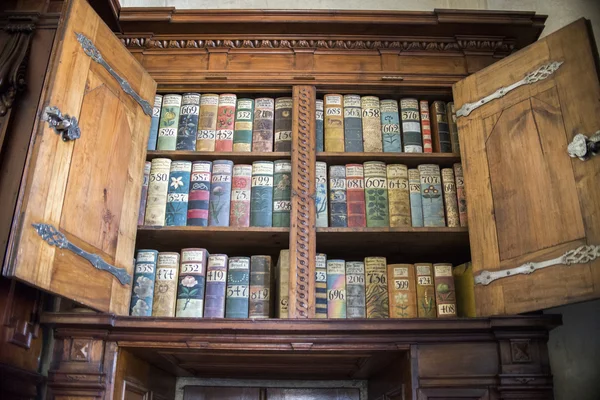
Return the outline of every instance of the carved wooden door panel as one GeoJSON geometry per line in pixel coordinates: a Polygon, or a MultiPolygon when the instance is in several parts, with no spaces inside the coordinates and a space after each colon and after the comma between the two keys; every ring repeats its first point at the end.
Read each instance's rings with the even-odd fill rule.
{"type": "Polygon", "coordinates": [[[74,0],[65,4],[66,14],[57,34],[38,120],[35,124],[4,270],[5,275],[15,277],[36,287],[87,305],[98,310],[126,314],[130,298],[133,258],[142,175],[151,111],[148,101],[154,97],[156,86],[154,81],[97,15],[85,0],[74,0]]]}
{"type": "Polygon", "coordinates": [[[427,389],[418,389],[418,396],[417,400],[493,400],[497,397],[489,394],[491,393],[486,388],[427,388],[427,389]]]}
{"type": "Polygon", "coordinates": [[[468,216],[478,316],[519,313],[600,297],[600,156],[586,161],[570,157],[567,147],[574,140],[580,140],[580,155],[585,154],[586,144],[582,137],[575,137],[580,133],[590,136],[600,129],[600,87],[587,22],[581,19],[456,84],[454,88],[455,103],[461,114],[458,123],[467,195],[468,216]]]}

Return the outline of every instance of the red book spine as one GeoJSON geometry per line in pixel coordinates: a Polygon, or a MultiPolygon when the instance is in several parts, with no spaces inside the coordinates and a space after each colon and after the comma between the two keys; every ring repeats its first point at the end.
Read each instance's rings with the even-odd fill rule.
{"type": "Polygon", "coordinates": [[[420,111],[422,132],[423,148],[423,153],[432,153],[432,139],[430,119],[429,106],[427,100],[422,100],[424,101],[420,101],[420,111]]]}
{"type": "Polygon", "coordinates": [[[211,180],[212,174],[212,161],[195,161],[192,165],[190,189],[188,200],[188,205],[187,226],[208,226],[208,218],[211,180]]]}
{"type": "Polygon", "coordinates": [[[364,178],[363,165],[359,164],[348,164],[346,167],[346,187],[348,223],[348,227],[366,227],[366,222],[365,196],[364,187],[364,178]]]}
{"type": "Polygon", "coordinates": [[[245,165],[239,164],[233,166],[231,199],[230,216],[230,226],[235,227],[249,227],[250,223],[251,184],[252,170],[252,165],[245,165]]]}
{"type": "Polygon", "coordinates": [[[224,151],[229,152],[233,151],[233,139],[235,116],[235,109],[237,98],[235,94],[223,94],[219,96],[219,103],[217,115],[217,125],[215,147],[215,152],[224,151]]]}

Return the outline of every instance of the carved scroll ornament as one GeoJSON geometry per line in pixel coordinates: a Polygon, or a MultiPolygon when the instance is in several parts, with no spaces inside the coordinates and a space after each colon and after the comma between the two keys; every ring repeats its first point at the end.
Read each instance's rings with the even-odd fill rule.
{"type": "Polygon", "coordinates": [[[25,73],[32,34],[36,26],[32,23],[10,23],[3,29],[10,35],[0,54],[0,117],[4,116],[13,105],[17,92],[23,90],[26,85],[25,73]]]}

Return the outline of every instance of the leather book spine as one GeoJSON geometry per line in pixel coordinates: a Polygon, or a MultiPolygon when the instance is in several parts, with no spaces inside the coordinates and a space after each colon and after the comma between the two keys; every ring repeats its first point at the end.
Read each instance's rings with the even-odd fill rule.
{"type": "Polygon", "coordinates": [[[144,175],[141,192],[139,212],[138,215],[138,225],[144,225],[146,207],[147,203],[148,189],[149,181],[151,166],[151,162],[146,161],[144,167],[144,175]]]}
{"type": "Polygon", "coordinates": [[[316,194],[315,200],[316,214],[316,227],[328,227],[328,202],[327,179],[327,163],[317,161],[315,170],[316,180],[316,188],[315,186],[316,194]]]}
{"type": "Polygon", "coordinates": [[[456,312],[458,317],[476,317],[476,308],[474,288],[475,287],[473,271],[471,262],[467,262],[467,263],[454,267],[452,272],[453,274],[455,286],[457,311],[456,312]]]}
{"type": "Polygon", "coordinates": [[[326,319],[328,307],[327,298],[327,258],[325,254],[319,253],[316,254],[315,275],[315,293],[316,297],[315,302],[315,318],[320,319],[326,319]]]}
{"type": "Polygon", "coordinates": [[[163,158],[156,158],[151,161],[151,167],[149,179],[148,191],[144,225],[151,226],[164,226],[165,220],[167,197],[169,182],[169,176],[171,164],[171,160],[163,158]]]}
{"type": "Polygon", "coordinates": [[[195,151],[196,147],[196,140],[198,125],[200,102],[201,95],[197,93],[185,93],[182,97],[182,102],[179,119],[176,146],[176,150],[195,151]]]}
{"type": "Polygon", "coordinates": [[[176,317],[187,317],[202,318],[204,309],[205,285],[207,261],[208,254],[206,249],[198,248],[186,248],[181,250],[181,260],[179,272],[179,284],[177,292],[176,313],[176,317]]]}
{"type": "Polygon", "coordinates": [[[204,315],[205,318],[224,318],[225,312],[226,285],[228,258],[228,256],[223,254],[213,254],[208,257],[207,265],[206,286],[205,294],[204,315]]]}
{"type": "Polygon", "coordinates": [[[452,272],[452,264],[444,263],[437,264],[433,264],[434,279],[436,299],[437,309],[437,318],[447,318],[456,317],[456,298],[454,278],[452,272]]]}
{"type": "Polygon", "coordinates": [[[457,124],[457,120],[454,103],[450,102],[446,104],[447,112],[447,118],[449,127],[450,141],[451,141],[452,153],[460,154],[460,148],[458,131],[457,124]]]}
{"type": "Polygon", "coordinates": [[[439,165],[430,164],[423,164],[418,166],[420,177],[424,227],[445,227],[445,222],[444,209],[440,171],[439,165]]]}
{"type": "Polygon", "coordinates": [[[156,268],[158,251],[154,250],[138,250],[135,262],[135,267],[134,271],[132,293],[130,305],[130,316],[151,316],[152,314],[154,291],[156,276],[156,268]]]}
{"type": "Polygon", "coordinates": [[[256,255],[251,257],[250,280],[250,291],[249,314],[249,318],[269,318],[271,315],[270,311],[271,301],[271,278],[272,274],[271,257],[262,255],[256,255]]]}
{"type": "Polygon", "coordinates": [[[422,153],[423,151],[421,128],[419,105],[418,99],[408,98],[405,99],[401,99],[400,103],[401,111],[404,152],[411,153],[422,153]]]}
{"type": "Polygon", "coordinates": [[[173,161],[171,164],[165,221],[165,226],[186,226],[187,222],[188,201],[190,185],[190,178],[192,165],[192,161],[173,161]]]}
{"type": "Polygon", "coordinates": [[[345,260],[334,259],[332,260],[327,260],[327,318],[347,318],[346,284],[345,273],[345,260]]]}
{"type": "Polygon", "coordinates": [[[217,123],[215,141],[215,151],[220,152],[231,152],[233,148],[234,125],[235,119],[235,109],[237,100],[237,96],[234,94],[221,94],[219,97],[219,103],[217,113],[217,123]]]}
{"type": "Polygon", "coordinates": [[[389,227],[409,227],[412,225],[411,220],[410,197],[409,191],[408,172],[406,165],[398,164],[387,164],[388,195],[389,207],[389,227]]]}
{"type": "Polygon", "coordinates": [[[175,317],[177,293],[179,262],[180,257],[178,253],[166,252],[160,252],[157,257],[156,280],[154,290],[154,294],[152,312],[152,316],[157,317],[175,317]]]}
{"type": "Polygon", "coordinates": [[[250,225],[251,188],[252,166],[243,164],[236,164],[233,168],[231,197],[229,226],[236,227],[249,227],[250,225]]]}
{"type": "Polygon", "coordinates": [[[433,151],[432,143],[431,124],[430,118],[429,105],[426,100],[419,101],[420,109],[421,125],[423,148],[423,153],[432,153],[433,151]]]}
{"type": "Polygon", "coordinates": [[[372,96],[363,96],[361,99],[362,119],[364,150],[366,152],[382,152],[383,150],[382,134],[381,129],[381,121],[380,102],[378,97],[372,96]]]}
{"type": "Polygon", "coordinates": [[[360,96],[356,95],[344,95],[343,98],[344,126],[344,144],[345,152],[363,152],[362,120],[361,115],[362,112],[361,107],[360,96]]]}
{"type": "Polygon", "coordinates": [[[249,302],[250,266],[250,258],[246,257],[231,257],[229,261],[227,283],[226,293],[225,318],[248,318],[249,312],[249,302]]]}
{"type": "Polygon", "coordinates": [[[465,186],[464,181],[463,169],[461,163],[455,163],[453,166],[456,183],[457,198],[460,226],[463,227],[467,227],[468,225],[467,208],[465,186]]]}
{"type": "Polygon", "coordinates": [[[390,318],[417,318],[417,313],[416,283],[415,278],[414,265],[410,264],[388,264],[388,273],[389,305],[390,318]]]}
{"type": "Polygon", "coordinates": [[[229,226],[231,191],[231,183],[233,166],[233,162],[229,160],[214,160],[212,168],[211,187],[211,191],[209,203],[209,213],[208,226],[229,226]]]}
{"type": "Polygon", "coordinates": [[[255,100],[254,122],[253,126],[252,147],[252,152],[273,152],[273,135],[274,121],[274,98],[259,98],[255,100]]]}
{"type": "Polygon", "coordinates": [[[432,121],[432,136],[433,152],[451,153],[452,149],[446,107],[445,103],[441,101],[434,101],[431,106],[430,113],[432,121]]]}
{"type": "Polygon", "coordinates": [[[381,114],[381,126],[383,149],[384,152],[402,152],[402,140],[400,126],[398,107],[398,103],[396,100],[388,99],[386,100],[382,100],[380,104],[381,114]]]}
{"type": "Polygon", "coordinates": [[[387,280],[387,261],[385,257],[366,257],[364,261],[365,266],[366,308],[367,318],[389,318],[389,304],[387,280]]]}
{"type": "Polygon", "coordinates": [[[188,201],[188,210],[187,225],[192,226],[208,226],[210,193],[212,176],[212,162],[208,161],[193,161],[192,166],[190,184],[190,191],[188,201]]]}
{"type": "Polygon", "coordinates": [[[366,227],[366,213],[365,202],[364,179],[364,169],[362,164],[348,164],[345,166],[346,172],[347,209],[348,217],[348,227],[366,227]]]}
{"type": "Polygon", "coordinates": [[[284,98],[279,98],[275,99],[274,133],[274,151],[279,152],[291,152],[292,134],[292,121],[293,99],[286,97],[284,98]]]}
{"type": "Polygon", "coordinates": [[[457,196],[457,191],[455,182],[454,173],[452,168],[445,168],[441,170],[443,192],[444,194],[444,199],[446,219],[446,226],[451,227],[459,227],[460,225],[457,196]]]}
{"type": "Polygon", "coordinates": [[[324,107],[323,100],[316,100],[316,112],[315,110],[316,116],[316,152],[324,152],[324,117],[323,113],[324,107]]]}
{"type": "Polygon", "coordinates": [[[328,94],[324,96],[324,147],[326,152],[345,152],[344,135],[344,126],[343,99],[342,95],[336,94],[328,94]]]}
{"type": "Polygon", "coordinates": [[[147,150],[156,150],[157,141],[161,110],[163,96],[159,94],[155,95],[153,110],[152,111],[151,123],[148,143],[147,150]]]}
{"type": "Polygon", "coordinates": [[[363,262],[355,261],[351,262],[346,262],[346,283],[347,305],[347,318],[366,318],[366,314],[365,279],[365,268],[363,262]]]}
{"type": "Polygon", "coordinates": [[[347,212],[346,189],[345,166],[329,166],[329,175],[330,217],[330,227],[347,227],[347,212]]]}
{"type": "Polygon", "coordinates": [[[163,102],[160,120],[156,150],[176,150],[177,134],[179,117],[182,100],[182,96],[175,94],[168,94],[163,97],[163,102]]]}
{"type": "Polygon", "coordinates": [[[389,227],[389,215],[387,173],[385,163],[377,161],[364,162],[365,190],[366,214],[366,223],[367,227],[389,227]]]}
{"type": "Polygon", "coordinates": [[[423,218],[423,214],[422,199],[420,178],[419,169],[408,169],[409,189],[410,198],[411,216],[411,223],[412,227],[423,227],[424,223],[423,218]]]}
{"type": "Polygon", "coordinates": [[[217,114],[219,102],[219,95],[215,94],[202,94],[200,102],[200,111],[197,136],[196,141],[196,151],[215,151],[215,143],[217,120],[217,114]]]}
{"type": "Polygon", "coordinates": [[[276,160],[274,164],[273,195],[273,218],[272,227],[290,227],[291,197],[291,161],[287,160],[276,160]]]}
{"type": "Polygon", "coordinates": [[[254,99],[243,98],[237,100],[234,128],[233,145],[233,152],[250,152],[252,145],[253,118],[254,112],[254,99]]]}
{"type": "Polygon", "coordinates": [[[271,227],[273,218],[273,181],[274,163],[270,161],[257,161],[252,164],[251,208],[250,215],[250,226],[255,227],[271,227]]]}
{"type": "Polygon", "coordinates": [[[276,277],[276,298],[277,305],[276,310],[278,318],[283,319],[289,318],[289,281],[290,259],[290,254],[289,250],[281,250],[280,252],[276,269],[277,276],[276,277]]]}
{"type": "Polygon", "coordinates": [[[425,263],[415,264],[416,285],[417,301],[417,314],[419,318],[436,318],[437,314],[436,310],[436,306],[434,284],[432,272],[433,264],[425,263]]]}

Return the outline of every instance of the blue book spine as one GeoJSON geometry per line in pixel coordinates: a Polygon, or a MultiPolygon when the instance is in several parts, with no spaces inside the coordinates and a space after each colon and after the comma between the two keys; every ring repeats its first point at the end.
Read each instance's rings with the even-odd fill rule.
{"type": "Polygon", "coordinates": [[[212,162],[208,161],[194,161],[192,165],[190,188],[188,203],[188,208],[187,225],[192,226],[208,226],[210,193],[211,185],[211,180],[212,162]]]}
{"type": "Polygon", "coordinates": [[[192,164],[190,161],[175,161],[171,163],[166,209],[165,222],[165,226],[186,226],[187,221],[188,203],[190,184],[190,179],[192,164]]]}
{"type": "Polygon", "coordinates": [[[419,171],[418,169],[408,169],[409,187],[410,200],[411,214],[411,225],[414,227],[423,227],[423,213],[422,202],[421,187],[419,171]]]}
{"type": "Polygon", "coordinates": [[[316,195],[315,199],[316,215],[316,227],[328,227],[328,202],[327,179],[327,167],[326,163],[317,161],[316,164],[316,195]]]}
{"type": "Polygon", "coordinates": [[[163,96],[158,94],[155,97],[152,113],[150,130],[148,143],[147,150],[156,150],[156,148],[158,133],[161,108],[163,96]]]}
{"type": "Polygon", "coordinates": [[[250,258],[246,257],[231,257],[229,261],[226,296],[225,315],[226,318],[248,318],[249,310],[249,295],[250,273],[250,258]]]}
{"type": "Polygon", "coordinates": [[[345,166],[330,166],[329,171],[330,219],[330,227],[347,227],[347,209],[346,186],[345,166]]]}
{"type": "Polygon", "coordinates": [[[418,167],[420,177],[422,200],[424,227],[445,227],[444,206],[442,192],[440,169],[438,165],[430,164],[423,164],[418,167]]]}
{"type": "Polygon", "coordinates": [[[181,150],[196,151],[196,138],[198,127],[200,94],[196,93],[187,93],[182,96],[182,105],[180,111],[176,144],[176,150],[181,150]]]}
{"type": "Polygon", "coordinates": [[[154,250],[138,250],[133,278],[133,285],[130,306],[130,316],[152,316],[152,311],[154,290],[156,275],[156,267],[158,251],[154,250]]]}
{"type": "Polygon", "coordinates": [[[323,109],[323,100],[316,100],[316,152],[324,152],[324,132],[323,109]]]}
{"type": "Polygon", "coordinates": [[[271,227],[273,215],[273,183],[274,163],[269,161],[257,161],[252,163],[251,193],[250,226],[255,227],[271,227]]]}
{"type": "Polygon", "coordinates": [[[228,256],[223,254],[215,254],[208,256],[205,294],[204,313],[204,318],[224,318],[225,312],[226,286],[228,256]]]}
{"type": "Polygon", "coordinates": [[[363,152],[362,118],[361,99],[359,95],[345,95],[343,99],[344,121],[344,134],[345,152],[363,152]]]}
{"type": "Polygon", "coordinates": [[[208,226],[229,226],[230,216],[231,185],[232,179],[233,162],[228,160],[217,160],[213,162],[211,190],[209,205],[209,217],[208,226]]]}
{"type": "Polygon", "coordinates": [[[383,152],[402,152],[402,145],[399,121],[398,104],[396,100],[382,100],[380,104],[381,114],[381,126],[382,130],[383,152]]]}

